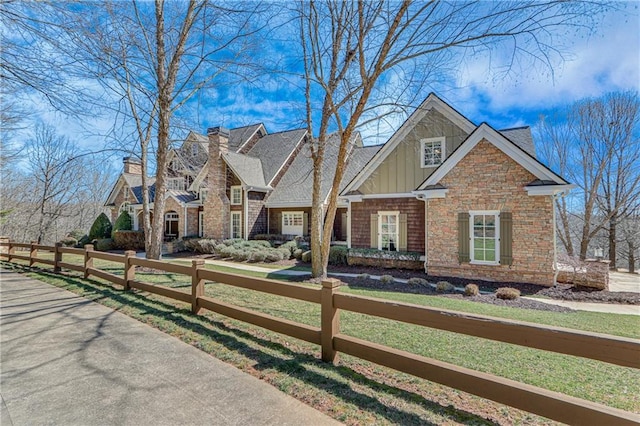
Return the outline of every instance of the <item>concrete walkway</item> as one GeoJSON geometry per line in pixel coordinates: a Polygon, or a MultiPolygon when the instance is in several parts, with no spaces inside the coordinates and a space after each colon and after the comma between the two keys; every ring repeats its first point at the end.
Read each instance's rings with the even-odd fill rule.
{"type": "Polygon", "coordinates": [[[640,315],[640,305],[629,305],[601,303],[580,302],[560,300],[529,297],[525,297],[525,298],[548,304],[566,307],[576,310],[607,313],[633,315],[640,315]]]}
{"type": "Polygon", "coordinates": [[[610,271],[609,276],[609,291],[616,292],[635,292],[640,293],[640,274],[633,274],[622,272],[610,271]]]}
{"type": "Polygon", "coordinates": [[[18,425],[196,425],[266,425],[339,424],[321,413],[253,377],[174,338],[115,311],[66,291],[15,273],[0,270],[0,422],[1,426],[18,425]]]}

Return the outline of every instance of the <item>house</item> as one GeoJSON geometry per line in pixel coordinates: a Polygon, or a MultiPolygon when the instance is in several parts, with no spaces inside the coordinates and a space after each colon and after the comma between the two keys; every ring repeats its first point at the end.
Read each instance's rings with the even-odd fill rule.
{"type": "MultiPolygon", "coordinates": [[[[485,123],[476,125],[432,93],[383,146],[363,146],[359,134],[354,137],[349,148],[349,162],[342,183],[332,238],[350,247],[350,263],[366,262],[367,257],[382,260],[389,266],[401,264],[402,259],[410,258],[430,276],[456,277],[553,285],[555,277],[555,240],[554,199],[574,187],[537,160],[530,129],[526,127],[498,130],[485,123]]],[[[262,233],[288,236],[309,235],[312,198],[313,165],[306,130],[299,129],[269,134],[262,123],[229,130],[222,127],[209,128],[206,136],[191,132],[179,148],[171,151],[166,208],[163,213],[166,239],[201,236],[217,239],[234,238],[251,239],[262,233]]],[[[142,204],[141,165],[128,156],[124,161],[124,170],[107,199],[113,221],[124,208],[134,216],[134,229],[140,229],[142,204]]],[[[335,171],[339,139],[335,134],[329,138],[323,166],[322,195],[326,202],[335,171]]],[[[150,197],[153,202],[154,186],[150,178],[150,197]]]]}
{"type": "MultiPolygon", "coordinates": [[[[178,149],[171,150],[168,157],[169,164],[164,221],[164,235],[167,240],[196,236],[219,239],[234,238],[251,239],[260,234],[277,234],[292,238],[299,235],[309,235],[312,198],[313,163],[310,155],[307,131],[300,129],[269,134],[264,125],[259,123],[229,130],[223,127],[209,128],[207,137],[191,131],[178,149]]],[[[112,222],[125,209],[133,217],[133,229],[142,230],[142,172],[140,162],[131,157],[124,157],[124,172],[119,176],[104,204],[110,208],[112,222]]],[[[353,140],[349,152],[350,163],[343,181],[348,183],[381,147],[364,147],[358,134],[353,140]]],[[[339,139],[333,134],[329,139],[325,154],[322,194],[327,197],[336,167],[339,139]]],[[[347,237],[347,202],[340,207],[334,230],[334,240],[345,242],[347,237]]],[[[154,178],[149,177],[149,196],[152,204],[155,196],[154,178]]]]}
{"type": "Polygon", "coordinates": [[[537,160],[530,130],[526,127],[498,131],[485,123],[476,125],[432,93],[388,141],[344,188],[340,197],[347,203],[348,243],[349,248],[364,248],[391,252],[410,252],[421,255],[426,273],[431,276],[455,277],[552,285],[554,281],[555,243],[554,198],[574,187],[537,160]]]}

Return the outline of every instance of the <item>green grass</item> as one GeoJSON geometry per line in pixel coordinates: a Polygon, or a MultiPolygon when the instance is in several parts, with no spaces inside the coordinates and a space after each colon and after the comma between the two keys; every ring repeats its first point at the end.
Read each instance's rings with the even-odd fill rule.
{"type": "MultiPolygon", "coordinates": [[[[342,421],[352,424],[404,424],[447,423],[486,424],[486,415],[499,423],[539,423],[540,418],[351,357],[343,356],[338,367],[319,362],[319,347],[210,313],[200,316],[191,316],[186,305],[141,292],[125,293],[97,280],[84,281],[72,276],[66,277],[40,271],[35,277],[83,295],[146,322],[273,384],[280,389],[342,421]]],[[[480,371],[486,372],[629,411],[640,412],[640,371],[599,362],[405,324],[349,312],[341,312],[341,331],[346,334],[480,371]]],[[[640,338],[640,317],[586,312],[560,313],[509,308],[435,296],[406,294],[342,287],[342,292],[389,299],[440,308],[636,338],[640,338]]],[[[306,324],[319,326],[319,305],[208,282],[205,294],[237,305],[306,324]]],[[[190,279],[180,275],[136,272],[136,279],[190,291],[190,279]]],[[[121,275],[122,267],[115,263],[96,260],[95,266],[121,275]]],[[[239,273],[238,269],[206,265],[213,269],[239,273]]],[[[270,274],[241,271],[248,275],[262,277],[270,274]]]]}

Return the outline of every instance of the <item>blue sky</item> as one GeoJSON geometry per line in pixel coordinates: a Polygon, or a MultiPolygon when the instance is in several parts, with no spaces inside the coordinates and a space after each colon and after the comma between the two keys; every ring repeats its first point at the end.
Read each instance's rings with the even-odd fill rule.
{"type": "MultiPolygon", "coordinates": [[[[491,73],[490,57],[473,57],[444,80],[425,88],[419,99],[424,99],[429,91],[433,91],[476,124],[485,121],[497,129],[527,125],[534,126],[540,114],[548,114],[584,97],[596,97],[612,91],[625,90],[638,90],[640,83],[640,20],[638,4],[634,3],[618,3],[623,9],[605,15],[590,35],[566,36],[561,39],[563,61],[555,61],[553,71],[540,67],[514,70],[506,76],[491,73]]],[[[190,128],[204,134],[207,127],[221,125],[232,128],[263,121],[270,133],[304,126],[301,119],[303,89],[281,76],[264,74],[257,84],[235,85],[208,91],[193,99],[181,113],[188,118],[190,128]]],[[[34,96],[31,107],[38,119],[55,125],[61,134],[66,135],[84,147],[93,148],[104,145],[104,135],[113,124],[113,118],[107,115],[94,118],[65,117],[51,110],[34,96]]],[[[402,115],[395,115],[383,125],[362,130],[366,142],[384,142],[402,123],[406,117],[402,115]]],[[[268,48],[277,49],[273,43],[268,48]]]]}

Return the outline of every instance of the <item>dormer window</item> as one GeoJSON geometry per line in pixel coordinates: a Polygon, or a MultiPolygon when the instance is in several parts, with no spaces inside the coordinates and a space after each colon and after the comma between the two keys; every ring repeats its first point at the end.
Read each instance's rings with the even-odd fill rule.
{"type": "Polygon", "coordinates": [[[125,201],[128,201],[129,199],[129,189],[128,185],[124,185],[123,190],[123,197],[125,201]]]}
{"type": "Polygon", "coordinates": [[[421,168],[434,167],[439,165],[445,160],[445,147],[446,149],[445,137],[439,137],[435,138],[421,139],[421,168]]]}
{"type": "Polygon", "coordinates": [[[192,143],[190,147],[191,152],[191,156],[197,156],[198,154],[198,144],[196,143],[192,143]]]}
{"type": "Polygon", "coordinates": [[[185,188],[185,182],[184,178],[180,177],[181,178],[169,178],[167,181],[167,189],[172,190],[184,190],[185,188]]]}

